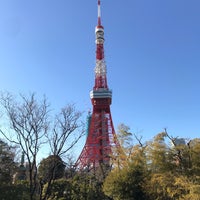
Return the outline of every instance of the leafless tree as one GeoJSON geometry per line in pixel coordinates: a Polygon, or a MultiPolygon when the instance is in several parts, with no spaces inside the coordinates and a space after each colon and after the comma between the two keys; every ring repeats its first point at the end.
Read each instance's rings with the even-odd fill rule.
{"type": "Polygon", "coordinates": [[[183,140],[183,139],[184,138],[180,139],[177,137],[170,136],[167,131],[167,128],[164,128],[164,132],[166,136],[170,141],[173,145],[174,149],[174,159],[177,165],[178,166],[179,166],[181,170],[184,168],[185,163],[187,163],[187,167],[190,168],[191,168],[192,163],[191,162],[191,156],[190,149],[191,145],[190,147],[191,140],[187,140],[189,141],[186,143],[186,139],[183,140]],[[186,159],[186,155],[184,155],[184,150],[185,152],[187,148],[188,153],[188,157],[186,159]],[[180,141],[182,142],[184,143],[180,143],[180,141]]]}
{"type": "MultiPolygon", "coordinates": [[[[53,127],[52,135],[48,138],[51,149],[51,151],[54,156],[57,156],[61,157],[71,150],[74,146],[85,133],[84,124],[81,120],[82,113],[76,110],[74,105],[70,104],[60,110],[62,111],[57,115],[56,115],[53,127]]],[[[44,200],[48,198],[48,195],[51,188],[52,183],[54,179],[54,172],[56,169],[56,162],[53,168],[52,166],[52,172],[48,180],[47,184],[47,188],[45,193],[42,198],[44,200]]]]}
{"type": "Polygon", "coordinates": [[[14,96],[9,93],[2,93],[1,96],[1,104],[3,108],[9,122],[9,127],[6,128],[1,126],[0,128],[0,132],[8,141],[13,143],[19,146],[22,150],[26,157],[28,163],[30,191],[30,200],[32,200],[36,191],[37,185],[37,169],[36,162],[38,153],[42,145],[46,142],[44,137],[47,133],[49,125],[48,118],[49,106],[45,97],[40,101],[37,101],[34,93],[28,96],[20,95],[20,100],[18,101],[14,96]]]}
{"type": "MultiPolygon", "coordinates": [[[[0,133],[10,142],[18,145],[23,152],[27,160],[28,164],[29,172],[30,194],[30,200],[33,200],[36,193],[40,194],[40,199],[46,199],[47,197],[45,194],[42,198],[42,192],[37,190],[38,184],[40,180],[38,180],[37,163],[38,153],[44,144],[50,145],[51,153],[52,155],[61,157],[71,150],[85,132],[84,128],[84,124],[81,120],[82,113],[76,110],[74,105],[68,105],[62,109],[60,113],[55,116],[54,124],[50,124],[49,115],[50,108],[45,97],[40,101],[36,100],[36,95],[33,93],[27,96],[23,95],[19,95],[20,99],[15,98],[14,96],[9,93],[1,93],[0,102],[3,109],[1,113],[1,119],[1,123],[6,121],[4,117],[7,116],[8,126],[0,124],[0,133]]],[[[54,179],[53,172],[51,177],[49,180],[47,190],[51,188],[52,180],[54,179]]],[[[40,191],[43,186],[40,182],[40,191]]]]}
{"type": "Polygon", "coordinates": [[[84,128],[84,124],[80,119],[82,115],[82,113],[78,111],[76,111],[75,106],[71,104],[70,104],[60,110],[62,111],[57,115],[56,115],[53,128],[53,132],[51,137],[49,137],[49,141],[51,148],[52,154],[55,155],[61,156],[67,153],[79,140],[83,135],[85,132],[84,128]]]}

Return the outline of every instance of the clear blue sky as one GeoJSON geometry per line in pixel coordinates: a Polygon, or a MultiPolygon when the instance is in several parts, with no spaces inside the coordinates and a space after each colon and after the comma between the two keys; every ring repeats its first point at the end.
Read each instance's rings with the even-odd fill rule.
{"type": "MultiPolygon", "coordinates": [[[[111,107],[113,120],[116,130],[118,124],[122,122],[131,127],[131,131],[143,136],[146,141],[167,127],[170,134],[174,136],[194,138],[199,137],[200,131],[200,12],[200,0],[194,0],[106,0],[102,0],[102,23],[105,29],[105,55],[108,72],[108,83],[113,92],[113,102],[111,107]]],[[[7,90],[15,94],[35,92],[39,95],[46,95],[54,108],[57,109],[69,103],[75,103],[78,109],[86,112],[92,107],[90,102],[89,93],[94,84],[95,48],[95,40],[94,29],[97,23],[97,0],[36,0],[32,1],[26,0],[0,0],[0,82],[1,90],[7,90]]]]}

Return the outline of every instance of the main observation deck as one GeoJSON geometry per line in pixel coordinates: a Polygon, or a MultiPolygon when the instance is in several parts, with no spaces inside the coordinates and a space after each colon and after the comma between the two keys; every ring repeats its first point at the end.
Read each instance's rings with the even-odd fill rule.
{"type": "Polygon", "coordinates": [[[92,90],[90,93],[90,97],[91,99],[102,98],[110,98],[111,100],[112,96],[112,90],[107,89],[103,88],[100,88],[96,90],[92,90]]]}

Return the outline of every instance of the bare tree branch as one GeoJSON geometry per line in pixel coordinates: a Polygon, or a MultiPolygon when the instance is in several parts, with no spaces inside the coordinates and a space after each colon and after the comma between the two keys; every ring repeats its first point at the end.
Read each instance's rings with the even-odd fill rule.
{"type": "Polygon", "coordinates": [[[44,137],[47,133],[48,128],[49,124],[48,120],[49,106],[45,97],[43,99],[40,103],[37,101],[34,93],[29,95],[28,97],[21,94],[20,97],[21,101],[17,101],[10,93],[2,93],[0,101],[4,109],[8,119],[10,126],[10,130],[12,130],[14,134],[13,137],[8,137],[5,129],[0,128],[0,132],[7,140],[20,146],[28,161],[29,171],[30,193],[30,199],[32,200],[36,189],[37,179],[36,181],[37,172],[36,161],[38,152],[41,146],[44,142],[44,137]]]}
{"type": "Polygon", "coordinates": [[[138,143],[139,143],[140,147],[143,147],[142,138],[142,136],[138,137],[140,136],[137,136],[134,132],[134,136],[138,143]]]}
{"type": "Polygon", "coordinates": [[[55,119],[54,124],[52,135],[52,136],[49,140],[51,148],[53,155],[58,155],[60,156],[64,154],[70,150],[79,140],[84,134],[85,133],[84,124],[80,119],[82,115],[82,113],[77,111],[76,110],[74,105],[67,105],[66,107],[62,108],[60,114],[57,115],[55,119]]]}

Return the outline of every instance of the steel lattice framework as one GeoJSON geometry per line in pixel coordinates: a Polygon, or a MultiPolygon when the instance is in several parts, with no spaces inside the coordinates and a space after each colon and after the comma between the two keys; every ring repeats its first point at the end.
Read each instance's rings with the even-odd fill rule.
{"type": "Polygon", "coordinates": [[[101,24],[100,0],[98,0],[98,24],[95,29],[96,41],[96,55],[95,78],[95,84],[92,91],[90,92],[90,96],[93,107],[92,115],[90,116],[87,139],[84,147],[75,165],[80,169],[94,169],[98,168],[101,164],[110,165],[110,159],[113,152],[113,148],[117,147],[120,144],[118,144],[113,124],[111,114],[110,107],[112,99],[112,91],[108,89],[106,73],[107,74],[105,61],[104,58],[104,28],[101,24]]]}

